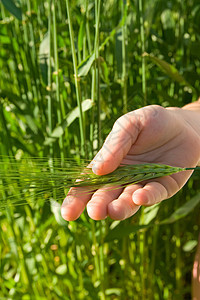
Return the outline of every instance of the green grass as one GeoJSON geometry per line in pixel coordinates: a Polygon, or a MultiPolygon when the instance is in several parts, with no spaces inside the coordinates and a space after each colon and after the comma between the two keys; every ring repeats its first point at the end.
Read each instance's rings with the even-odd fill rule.
{"type": "MultiPolygon", "coordinates": [[[[92,159],[117,118],[127,111],[131,111],[147,104],[158,104],[164,106],[181,106],[197,99],[200,93],[199,82],[200,71],[199,56],[200,37],[199,33],[200,21],[199,0],[183,1],[127,1],[118,0],[100,1],[81,0],[73,1],[32,1],[1,0],[0,7],[0,155],[28,159],[35,156],[43,164],[47,165],[52,177],[57,168],[56,159],[64,170],[64,160],[74,160],[78,163],[83,159],[92,159]]],[[[24,189],[24,180],[13,180],[7,176],[8,185],[2,196],[5,201],[13,194],[23,205],[12,205],[0,211],[0,299],[139,299],[190,299],[190,283],[192,266],[199,227],[199,176],[196,172],[186,186],[173,198],[150,208],[144,208],[133,217],[123,222],[108,220],[95,222],[89,219],[85,212],[76,222],[65,222],[60,215],[60,201],[65,194],[65,189],[56,189],[54,181],[52,199],[48,202],[49,181],[45,183],[45,189],[31,191],[24,189]],[[18,197],[23,190],[24,198],[18,197]]],[[[61,183],[65,180],[61,171],[60,177],[61,183]]],[[[1,186],[5,179],[1,174],[0,181],[1,186]]]]}

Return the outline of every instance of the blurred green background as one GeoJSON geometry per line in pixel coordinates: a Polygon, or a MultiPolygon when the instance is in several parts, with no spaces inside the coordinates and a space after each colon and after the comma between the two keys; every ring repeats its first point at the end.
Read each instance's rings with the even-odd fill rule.
{"type": "MultiPolygon", "coordinates": [[[[55,0],[44,1],[38,0],[0,0],[0,155],[13,156],[18,159],[22,157],[61,158],[61,162],[66,159],[91,159],[101,146],[116,119],[124,113],[151,104],[158,104],[164,106],[182,106],[197,99],[200,93],[200,0],[181,1],[147,0],[128,1],[124,0],[77,0],[73,1],[55,0]]],[[[54,200],[56,204],[46,200],[44,195],[33,195],[34,201],[23,199],[28,204],[21,206],[13,206],[0,210],[0,299],[143,299],[191,299],[191,273],[199,228],[200,198],[199,175],[195,173],[186,186],[173,198],[153,207],[142,209],[134,217],[122,222],[107,220],[95,222],[89,219],[85,212],[76,222],[65,222],[60,215],[61,196],[54,200]]],[[[1,192],[0,201],[7,196],[1,192]]],[[[1,185],[4,178],[0,178],[1,185]]]]}

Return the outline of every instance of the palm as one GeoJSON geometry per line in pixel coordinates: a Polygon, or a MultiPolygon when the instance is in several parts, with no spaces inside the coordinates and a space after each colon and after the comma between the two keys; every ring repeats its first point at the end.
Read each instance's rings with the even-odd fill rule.
{"type": "MultiPolygon", "coordinates": [[[[140,111],[140,115],[133,112],[126,115],[118,120],[115,124],[110,134],[106,140],[101,150],[94,160],[97,174],[101,175],[112,172],[121,163],[131,164],[148,162],[168,164],[173,166],[188,167],[195,166],[198,160],[198,153],[196,149],[196,136],[191,127],[184,121],[180,118],[175,118],[172,112],[160,108],[156,106],[140,111]]],[[[170,197],[178,191],[183,186],[190,176],[192,172],[188,171],[168,176],[129,186],[123,189],[120,187],[111,191],[106,188],[102,188],[96,191],[91,198],[88,194],[76,195],[76,190],[72,189],[64,203],[62,213],[63,217],[69,220],[77,219],[87,203],[88,214],[95,220],[103,219],[108,215],[114,219],[124,219],[131,216],[139,209],[140,205],[151,205],[170,197]]]]}

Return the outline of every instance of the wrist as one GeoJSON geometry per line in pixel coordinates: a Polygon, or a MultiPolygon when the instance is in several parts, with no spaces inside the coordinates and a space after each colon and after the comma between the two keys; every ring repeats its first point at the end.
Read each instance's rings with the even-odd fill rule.
{"type": "MultiPolygon", "coordinates": [[[[174,116],[178,117],[178,119],[184,122],[188,129],[188,126],[191,130],[191,134],[195,134],[196,138],[196,147],[199,147],[200,150],[200,101],[198,101],[193,103],[192,103],[185,106],[181,108],[175,107],[170,107],[166,109],[170,111],[174,114],[174,116]]],[[[200,167],[200,158],[198,164],[200,167]]]]}
{"type": "Polygon", "coordinates": [[[165,109],[172,111],[175,115],[182,117],[183,120],[194,129],[199,138],[200,138],[200,99],[197,101],[186,105],[181,108],[175,107],[169,107],[165,109]]]}
{"type": "Polygon", "coordinates": [[[200,112],[200,97],[198,100],[192,103],[190,103],[182,107],[182,109],[187,110],[200,112]]]}
{"type": "Polygon", "coordinates": [[[200,98],[198,101],[188,104],[182,107],[181,110],[183,114],[183,116],[187,122],[191,125],[196,132],[199,137],[200,137],[200,98]]]}

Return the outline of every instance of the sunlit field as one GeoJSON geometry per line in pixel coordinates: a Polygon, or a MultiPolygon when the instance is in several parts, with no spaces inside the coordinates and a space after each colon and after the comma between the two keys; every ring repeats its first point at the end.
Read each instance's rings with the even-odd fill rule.
{"type": "Polygon", "coordinates": [[[124,221],[114,221],[109,218],[102,221],[94,221],[84,212],[78,220],[67,222],[61,217],[60,207],[69,187],[81,171],[80,166],[89,162],[101,147],[116,120],[123,114],[147,105],[156,104],[166,107],[173,106],[180,107],[198,98],[200,94],[200,0],[179,1],[149,0],[92,0],[1,0],[0,5],[0,299],[24,299],[117,300],[191,300],[191,275],[200,226],[200,172],[195,172],[181,191],[170,199],[150,207],[143,207],[132,217],[124,221]]]}

